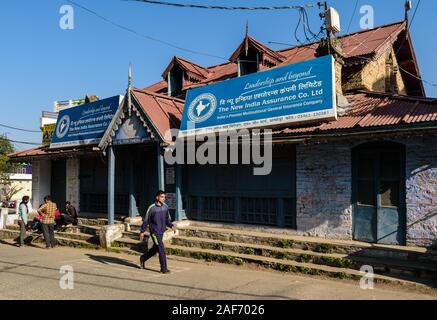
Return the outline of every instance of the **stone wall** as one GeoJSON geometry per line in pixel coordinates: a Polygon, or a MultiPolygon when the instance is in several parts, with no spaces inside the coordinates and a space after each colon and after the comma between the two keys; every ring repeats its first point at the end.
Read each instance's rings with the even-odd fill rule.
{"type": "Polygon", "coordinates": [[[346,67],[342,68],[344,73],[342,76],[343,80],[343,91],[345,92],[362,89],[370,91],[381,92],[386,92],[386,63],[390,54],[392,55],[394,68],[398,70],[396,74],[396,80],[399,94],[407,94],[405,84],[401,75],[395,53],[391,47],[387,51],[374,61],[371,61],[362,66],[346,67]]]}
{"type": "Polygon", "coordinates": [[[330,143],[314,145],[298,145],[296,149],[296,185],[297,201],[296,208],[298,232],[305,235],[344,239],[351,239],[352,235],[351,178],[351,146],[347,143],[330,143]]]}
{"type": "Polygon", "coordinates": [[[406,195],[407,217],[407,244],[412,245],[427,246],[432,244],[437,245],[437,142],[436,137],[426,137],[422,138],[413,138],[406,140],[406,195]]]}
{"type": "MultiPolygon", "coordinates": [[[[368,141],[363,141],[355,144],[343,142],[333,142],[324,144],[300,145],[296,147],[296,199],[297,228],[299,233],[306,235],[342,239],[352,239],[352,189],[351,156],[353,147],[368,141]]],[[[406,145],[406,170],[405,174],[406,182],[407,235],[407,245],[422,246],[437,245],[437,137],[421,137],[419,138],[399,138],[393,141],[406,145]]]]}

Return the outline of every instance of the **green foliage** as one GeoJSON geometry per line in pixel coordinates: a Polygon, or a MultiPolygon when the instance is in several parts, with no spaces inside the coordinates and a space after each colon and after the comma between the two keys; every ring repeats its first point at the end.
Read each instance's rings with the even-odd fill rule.
{"type": "Polygon", "coordinates": [[[316,252],[325,253],[332,253],[333,249],[332,245],[324,243],[325,244],[321,244],[317,246],[315,250],[316,252]]]}
{"type": "Polygon", "coordinates": [[[253,255],[255,254],[255,250],[253,248],[249,247],[248,246],[245,250],[245,254],[253,255]]]}
{"type": "Polygon", "coordinates": [[[1,192],[6,198],[6,200],[10,200],[11,197],[21,190],[14,188],[10,188],[11,182],[8,174],[15,172],[18,165],[14,163],[10,163],[7,155],[15,151],[13,146],[9,140],[2,136],[0,136],[0,186],[2,187],[1,192]]]}
{"type": "Polygon", "coordinates": [[[294,243],[294,241],[292,240],[283,239],[285,240],[280,240],[277,245],[282,248],[292,248],[294,243]]]}
{"type": "Polygon", "coordinates": [[[308,263],[312,261],[313,258],[312,255],[308,254],[303,254],[301,255],[300,256],[300,261],[304,263],[308,263]]]}

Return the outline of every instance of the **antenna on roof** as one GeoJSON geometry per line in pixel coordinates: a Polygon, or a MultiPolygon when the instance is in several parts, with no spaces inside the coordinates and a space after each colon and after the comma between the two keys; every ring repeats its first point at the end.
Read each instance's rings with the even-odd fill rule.
{"type": "Polygon", "coordinates": [[[132,76],[131,63],[129,63],[128,72],[128,87],[130,90],[132,81],[132,76]]]}
{"type": "Polygon", "coordinates": [[[410,0],[406,0],[405,7],[405,20],[407,23],[408,25],[408,14],[410,10],[411,12],[412,6],[413,8],[412,1],[410,0]]]}
{"type": "Polygon", "coordinates": [[[127,96],[127,100],[129,116],[131,116],[131,94],[132,76],[132,70],[131,63],[129,63],[128,74],[128,83],[127,96]]]}
{"type": "Polygon", "coordinates": [[[246,26],[245,41],[245,54],[247,58],[248,52],[248,45],[249,47],[248,38],[248,28],[249,30],[248,21],[248,17],[246,20],[246,26]]]}

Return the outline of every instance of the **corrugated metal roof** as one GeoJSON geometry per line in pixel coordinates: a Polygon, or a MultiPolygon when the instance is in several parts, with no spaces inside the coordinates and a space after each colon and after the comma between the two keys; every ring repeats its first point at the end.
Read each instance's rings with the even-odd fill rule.
{"type": "Polygon", "coordinates": [[[284,134],[303,133],[313,133],[321,131],[338,130],[375,127],[390,126],[406,124],[421,123],[437,121],[437,100],[433,99],[417,98],[384,94],[378,93],[362,92],[362,93],[346,96],[351,105],[346,108],[344,115],[340,116],[337,120],[318,124],[296,127],[291,127],[274,131],[275,134],[286,133],[284,134]]]}
{"type": "MultiPolygon", "coordinates": [[[[346,63],[363,63],[363,59],[356,56],[361,56],[370,57],[383,52],[396,40],[398,36],[405,28],[405,21],[387,25],[346,35],[339,38],[343,46],[343,52],[346,63]]],[[[198,78],[199,83],[186,83],[183,89],[188,89],[194,87],[232,78],[237,75],[237,66],[234,62],[230,62],[205,68],[185,59],[178,57],[177,58],[185,70],[202,78],[198,78]]],[[[300,62],[312,59],[316,57],[316,52],[319,42],[276,51],[269,48],[253,38],[249,37],[250,42],[263,52],[278,61],[278,65],[286,65],[300,62]]],[[[144,89],[161,93],[165,89],[167,85],[163,80],[144,89]]],[[[241,50],[244,45],[244,40],[231,57],[232,58],[241,50]]],[[[168,71],[173,62],[172,61],[164,73],[168,71]]]]}
{"type": "Polygon", "coordinates": [[[184,101],[180,99],[159,94],[150,91],[138,89],[132,89],[133,94],[152,123],[154,127],[159,133],[162,138],[164,138],[166,133],[171,129],[177,129],[180,127],[180,123],[184,106],[184,101]]]}

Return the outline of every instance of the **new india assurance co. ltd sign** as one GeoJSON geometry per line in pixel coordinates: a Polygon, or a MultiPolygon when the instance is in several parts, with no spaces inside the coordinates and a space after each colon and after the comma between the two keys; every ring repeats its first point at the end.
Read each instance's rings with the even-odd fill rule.
{"type": "Polygon", "coordinates": [[[336,106],[334,59],[331,55],[292,65],[276,68],[189,90],[187,96],[181,126],[181,134],[185,136],[230,130],[230,129],[271,127],[291,123],[299,123],[322,120],[335,120],[337,116],[336,106]]]}

